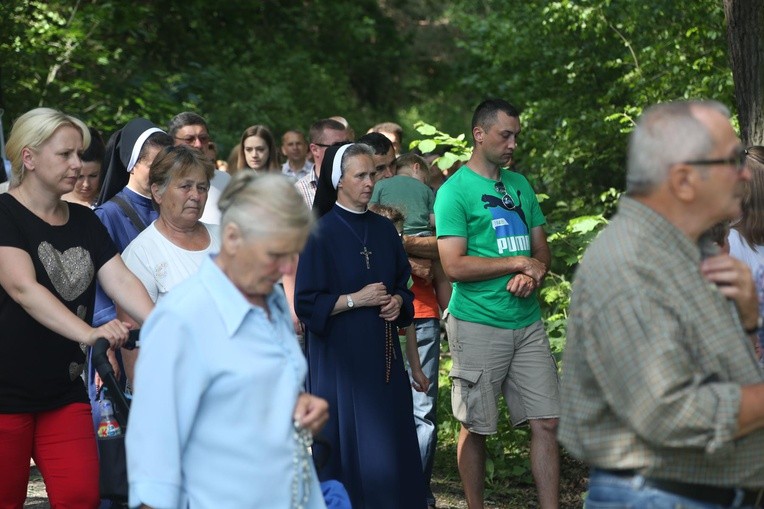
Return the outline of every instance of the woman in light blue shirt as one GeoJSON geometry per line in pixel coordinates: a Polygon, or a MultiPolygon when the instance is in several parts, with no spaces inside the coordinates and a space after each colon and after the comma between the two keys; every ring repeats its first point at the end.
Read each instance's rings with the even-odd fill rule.
{"type": "Polygon", "coordinates": [[[221,196],[220,254],[204,260],[198,273],[169,292],[149,317],[141,333],[141,352],[136,369],[134,395],[127,431],[127,449],[131,507],[172,508],[201,507],[232,508],[321,508],[326,507],[307,445],[328,419],[328,405],[324,400],[301,392],[307,367],[293,331],[289,310],[282,290],[274,285],[282,275],[293,271],[314,219],[289,180],[281,176],[261,176],[243,173],[235,177],[221,196]],[[252,221],[253,216],[268,221],[252,221]]]}

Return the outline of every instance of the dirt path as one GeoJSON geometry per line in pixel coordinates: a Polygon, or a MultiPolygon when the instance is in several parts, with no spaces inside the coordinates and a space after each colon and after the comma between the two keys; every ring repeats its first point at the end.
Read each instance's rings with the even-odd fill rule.
{"type": "Polygon", "coordinates": [[[27,492],[27,499],[24,505],[24,509],[49,509],[49,505],[44,483],[36,466],[32,466],[30,476],[30,480],[27,492]]]}
{"type": "MultiPolygon", "coordinates": [[[[438,502],[438,509],[467,509],[458,477],[451,458],[438,458],[433,481],[433,489],[438,502]]],[[[486,497],[486,509],[532,509],[537,507],[535,489],[532,485],[514,485],[509,481],[506,486],[487,489],[486,497]]],[[[586,470],[583,465],[567,457],[563,457],[561,488],[561,509],[579,509],[583,506],[581,496],[585,488],[585,480],[586,470]]],[[[24,509],[50,509],[44,484],[37,468],[33,466],[24,509]]]]}

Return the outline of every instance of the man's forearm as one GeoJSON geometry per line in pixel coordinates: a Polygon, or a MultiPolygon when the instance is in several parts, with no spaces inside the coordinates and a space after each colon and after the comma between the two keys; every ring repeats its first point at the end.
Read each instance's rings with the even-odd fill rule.
{"type": "MultiPolygon", "coordinates": [[[[528,275],[535,280],[537,284],[541,282],[548,268],[544,262],[530,256],[514,256],[484,257],[467,255],[467,238],[456,236],[445,236],[438,239],[440,258],[444,271],[451,281],[467,282],[488,280],[512,274],[521,273],[528,275]]],[[[538,253],[541,258],[549,259],[549,255],[544,253],[543,247],[533,248],[532,253],[538,253]]],[[[543,231],[534,227],[534,232],[542,232],[536,235],[543,235],[543,231]]],[[[545,243],[539,242],[539,246],[545,243]]]]}
{"type": "Polygon", "coordinates": [[[435,236],[425,237],[419,237],[404,235],[402,238],[405,251],[410,256],[434,260],[439,258],[437,239],[435,236]]]}
{"type": "Polygon", "coordinates": [[[544,265],[546,269],[545,274],[550,269],[551,265],[551,251],[545,243],[543,248],[534,249],[532,253],[532,257],[540,262],[544,265]]]}
{"type": "Polygon", "coordinates": [[[531,256],[542,263],[546,269],[545,273],[551,268],[551,251],[548,244],[546,234],[541,226],[538,227],[534,227],[531,231],[531,246],[532,244],[531,256]]]}
{"type": "Polygon", "coordinates": [[[524,256],[489,258],[470,256],[462,256],[448,264],[444,263],[443,267],[450,280],[463,282],[482,281],[517,273],[524,273],[538,280],[541,276],[542,270],[538,260],[524,256]]]}

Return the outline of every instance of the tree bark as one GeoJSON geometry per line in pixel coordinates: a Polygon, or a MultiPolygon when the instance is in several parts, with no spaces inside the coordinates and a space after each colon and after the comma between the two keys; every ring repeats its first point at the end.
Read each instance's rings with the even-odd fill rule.
{"type": "Polygon", "coordinates": [[[723,0],[727,29],[727,37],[730,63],[733,73],[734,86],[742,141],[747,145],[764,145],[764,3],[760,0],[723,0]]]}

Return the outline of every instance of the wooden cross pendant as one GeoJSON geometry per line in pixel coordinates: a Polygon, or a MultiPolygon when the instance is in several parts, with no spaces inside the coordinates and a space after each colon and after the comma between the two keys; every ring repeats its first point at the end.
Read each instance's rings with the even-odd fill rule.
{"type": "Polygon", "coordinates": [[[372,252],[368,250],[366,246],[365,245],[363,251],[360,252],[361,255],[365,257],[366,267],[368,269],[370,269],[370,264],[369,257],[372,253],[372,252]]]}

